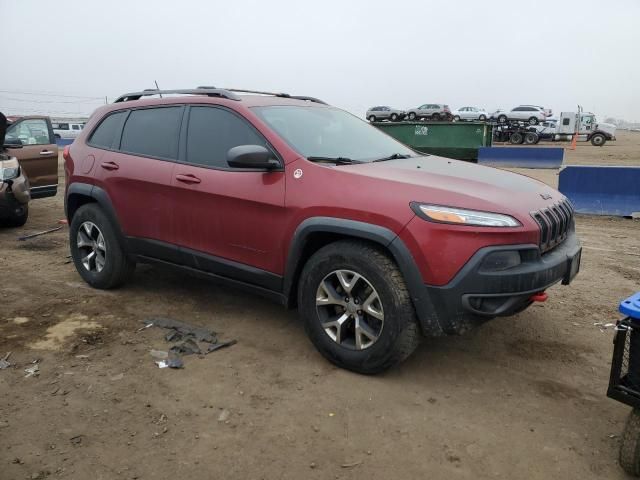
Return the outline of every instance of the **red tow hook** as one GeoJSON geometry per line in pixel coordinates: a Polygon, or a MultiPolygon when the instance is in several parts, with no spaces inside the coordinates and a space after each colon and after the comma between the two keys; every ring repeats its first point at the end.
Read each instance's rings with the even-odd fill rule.
{"type": "Polygon", "coordinates": [[[530,300],[534,302],[544,302],[548,299],[548,295],[543,291],[544,292],[539,292],[535,294],[530,297],[530,300]]]}

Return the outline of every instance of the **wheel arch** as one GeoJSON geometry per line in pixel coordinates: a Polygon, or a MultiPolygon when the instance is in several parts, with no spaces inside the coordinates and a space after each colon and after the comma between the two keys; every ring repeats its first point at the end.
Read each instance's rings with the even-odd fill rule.
{"type": "Polygon", "coordinates": [[[113,225],[117,236],[123,247],[126,247],[126,242],[122,231],[121,226],[110,198],[107,193],[101,188],[94,185],[82,183],[74,183],[69,186],[65,196],[65,212],[69,226],[75,213],[82,205],[93,203],[98,204],[113,225]]]}
{"type": "Polygon", "coordinates": [[[291,241],[285,271],[283,286],[283,292],[287,307],[291,308],[296,307],[298,282],[303,268],[309,258],[321,248],[336,241],[346,239],[363,240],[374,244],[391,255],[402,273],[419,320],[423,334],[429,336],[437,336],[443,333],[430,300],[421,275],[413,257],[406,245],[393,231],[381,226],[358,221],[328,217],[312,217],[302,222],[295,231],[291,241]]]}

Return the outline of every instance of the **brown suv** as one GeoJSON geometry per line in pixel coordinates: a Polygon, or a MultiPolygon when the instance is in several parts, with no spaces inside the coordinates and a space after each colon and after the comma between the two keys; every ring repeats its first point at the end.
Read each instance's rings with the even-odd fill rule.
{"type": "Polygon", "coordinates": [[[56,195],[58,183],[58,149],[49,117],[41,116],[32,116],[10,117],[5,120],[4,115],[0,115],[0,134],[4,134],[4,139],[2,143],[5,149],[0,160],[0,223],[15,226],[23,225],[27,221],[29,199],[43,198],[56,195]]]}

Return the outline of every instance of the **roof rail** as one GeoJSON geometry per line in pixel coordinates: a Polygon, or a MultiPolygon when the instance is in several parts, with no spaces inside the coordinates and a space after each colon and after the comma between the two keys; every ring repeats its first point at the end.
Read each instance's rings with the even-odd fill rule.
{"type": "Polygon", "coordinates": [[[327,103],[317,98],[308,96],[299,96],[291,95],[287,93],[279,93],[260,91],[231,88],[225,89],[230,92],[245,93],[264,95],[268,95],[285,98],[289,98],[293,99],[313,102],[322,104],[327,105],[327,103]]]}
{"type": "Polygon", "coordinates": [[[140,92],[127,93],[120,96],[113,102],[116,103],[137,100],[145,96],[160,95],[162,94],[205,95],[213,97],[219,97],[237,101],[241,101],[241,98],[228,90],[211,87],[199,87],[196,89],[182,89],[170,90],[150,89],[146,89],[140,92]]]}
{"type": "Polygon", "coordinates": [[[234,93],[244,93],[264,95],[269,95],[284,98],[307,101],[327,105],[327,103],[317,98],[306,96],[297,96],[284,93],[278,93],[240,89],[223,89],[210,86],[200,86],[195,89],[180,89],[172,90],[146,89],[140,92],[127,93],[120,96],[113,102],[116,103],[138,100],[145,96],[161,95],[163,94],[204,95],[224,98],[236,101],[241,101],[241,98],[234,93]]]}

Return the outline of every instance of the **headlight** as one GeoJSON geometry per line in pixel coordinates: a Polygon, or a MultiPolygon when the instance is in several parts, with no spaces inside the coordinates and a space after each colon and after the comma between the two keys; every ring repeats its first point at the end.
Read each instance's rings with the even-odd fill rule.
{"type": "Polygon", "coordinates": [[[17,161],[15,160],[0,161],[0,181],[4,181],[9,180],[16,178],[20,175],[20,167],[17,161]]]}
{"type": "Polygon", "coordinates": [[[412,203],[412,209],[420,216],[428,220],[443,223],[466,225],[473,226],[496,227],[514,227],[521,226],[520,222],[514,218],[508,215],[496,213],[471,210],[435,205],[412,203]]]}

